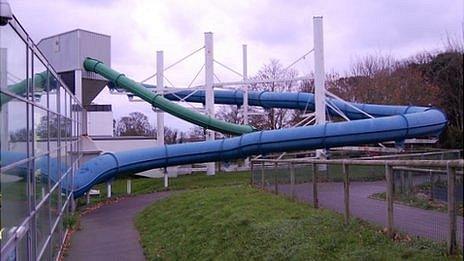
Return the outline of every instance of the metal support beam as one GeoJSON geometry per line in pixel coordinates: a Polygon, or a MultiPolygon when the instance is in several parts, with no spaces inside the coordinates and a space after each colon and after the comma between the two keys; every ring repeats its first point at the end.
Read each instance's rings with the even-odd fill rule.
{"type": "MultiPolygon", "coordinates": [[[[248,116],[249,116],[248,112],[249,108],[248,103],[248,91],[249,85],[244,83],[243,87],[243,104],[242,108],[243,114],[243,124],[248,126],[249,120],[248,116]]],[[[243,43],[242,48],[243,69],[242,71],[243,79],[245,83],[248,79],[248,75],[247,54],[247,45],[243,43]]],[[[245,167],[249,167],[250,165],[249,158],[246,158],[244,163],[245,167]]]]}
{"type": "MultiPolygon", "coordinates": [[[[244,94],[243,97],[243,117],[244,121],[243,124],[247,125],[249,120],[248,119],[248,84],[244,84],[243,87],[244,94]]],[[[243,76],[243,80],[245,83],[248,79],[247,60],[247,45],[243,43],[242,48],[243,66],[243,70],[242,74],[243,76]]]]}
{"type": "Polygon", "coordinates": [[[131,179],[127,179],[126,184],[126,188],[127,194],[128,194],[130,195],[132,191],[132,181],[131,179]]]}
{"type": "MultiPolygon", "coordinates": [[[[205,35],[205,107],[207,114],[211,117],[215,117],[214,106],[214,92],[213,88],[214,80],[214,66],[213,43],[213,32],[207,32],[203,35],[205,35]]],[[[215,175],[215,162],[207,163],[207,175],[215,175]]],[[[215,133],[211,130],[206,130],[206,140],[215,140],[215,133]]]]}
{"type": "MultiPolygon", "coordinates": [[[[157,93],[164,94],[164,56],[163,51],[157,51],[156,54],[156,79],[157,93]]],[[[159,146],[163,146],[165,145],[164,136],[164,112],[160,110],[157,110],[156,115],[157,113],[157,145],[159,146]]]]}
{"type": "Polygon", "coordinates": [[[168,189],[169,184],[168,181],[168,174],[166,166],[164,169],[164,188],[167,189],[168,189]]]}
{"type": "MultiPolygon", "coordinates": [[[[313,17],[313,29],[314,51],[314,67],[315,73],[314,77],[315,87],[315,106],[316,124],[326,124],[326,100],[325,79],[324,56],[323,29],[323,19],[321,16],[313,17]]],[[[315,151],[318,158],[325,159],[325,150],[320,149],[315,151]]]]}
{"type": "Polygon", "coordinates": [[[107,198],[111,198],[112,194],[112,181],[108,181],[107,184],[107,198]]]}

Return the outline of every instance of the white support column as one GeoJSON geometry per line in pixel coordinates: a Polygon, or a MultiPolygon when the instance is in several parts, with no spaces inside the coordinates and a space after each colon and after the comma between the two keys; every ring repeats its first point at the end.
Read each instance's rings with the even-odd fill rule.
{"type": "MultiPolygon", "coordinates": [[[[243,124],[245,125],[249,124],[248,113],[248,84],[244,84],[243,87],[243,104],[242,108],[243,114],[243,124]]],[[[242,48],[243,69],[242,73],[243,77],[243,81],[247,81],[248,80],[247,59],[247,45],[243,43],[242,48]]],[[[250,165],[249,158],[246,158],[244,164],[247,169],[250,165]]]]}
{"type": "MultiPolygon", "coordinates": [[[[245,84],[243,87],[244,92],[243,99],[243,111],[244,123],[245,125],[249,123],[248,116],[248,84],[245,84]]],[[[243,63],[243,73],[242,71],[243,77],[243,81],[247,81],[248,80],[247,63],[247,45],[245,44],[242,45],[243,63]]]]}
{"type": "MultiPolygon", "coordinates": [[[[214,81],[213,44],[213,32],[205,32],[205,93],[205,106],[207,114],[211,117],[215,117],[214,106],[214,94],[213,85],[214,81]]],[[[215,162],[207,163],[207,175],[215,175],[215,162]]],[[[207,135],[206,140],[214,140],[215,136],[214,131],[210,130],[207,130],[207,135]]]]}
{"type": "MultiPolygon", "coordinates": [[[[157,53],[156,82],[157,92],[163,94],[164,92],[164,58],[163,51],[157,51],[157,53]]],[[[165,145],[164,136],[164,112],[158,109],[157,110],[157,145],[159,146],[163,146],[165,145]]]]}
{"type": "Polygon", "coordinates": [[[167,167],[165,167],[164,170],[164,188],[167,189],[169,184],[168,183],[168,176],[167,167]]]}
{"type": "MultiPolygon", "coordinates": [[[[8,130],[9,126],[8,107],[8,103],[1,105],[0,114],[1,112],[0,118],[1,116],[0,123],[0,143],[2,151],[9,151],[9,132],[8,130]]],[[[0,48],[0,89],[7,89],[7,48],[0,48]]]]}
{"type": "Polygon", "coordinates": [[[127,179],[126,184],[126,188],[127,194],[131,194],[132,192],[132,181],[131,179],[127,179]]]}
{"type": "Polygon", "coordinates": [[[107,198],[111,198],[112,194],[112,181],[107,181],[107,198]]]}
{"type": "MultiPolygon", "coordinates": [[[[315,110],[316,124],[325,124],[326,120],[326,100],[325,79],[324,56],[323,29],[323,20],[322,16],[314,16],[313,19],[313,28],[314,48],[314,52],[315,88],[315,110]]],[[[316,150],[316,156],[320,158],[325,158],[325,150],[316,150]]],[[[320,164],[321,166],[324,164],[320,164]]]]}
{"type": "MultiPolygon", "coordinates": [[[[164,94],[164,55],[163,51],[157,51],[156,68],[156,85],[157,93],[164,94]]],[[[164,135],[165,137],[164,128],[164,112],[159,109],[156,109],[157,121],[157,145],[161,147],[165,145],[164,135]]],[[[163,173],[164,177],[164,185],[166,189],[168,185],[167,179],[168,181],[168,174],[165,166],[163,173]]]]}

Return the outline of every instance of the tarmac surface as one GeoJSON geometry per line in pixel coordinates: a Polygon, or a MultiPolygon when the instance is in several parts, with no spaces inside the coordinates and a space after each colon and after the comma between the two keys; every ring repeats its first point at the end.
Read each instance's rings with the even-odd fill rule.
{"type": "MultiPolygon", "coordinates": [[[[448,213],[417,208],[395,203],[394,206],[394,228],[410,235],[423,237],[438,241],[442,241],[446,242],[448,229],[448,213]]],[[[350,182],[350,214],[355,217],[365,220],[384,227],[386,226],[386,205],[385,201],[368,198],[370,195],[380,192],[385,192],[386,188],[385,181],[376,181],[374,182],[350,182]]],[[[327,182],[318,184],[318,198],[320,207],[333,210],[340,213],[344,214],[344,188],[342,182],[327,182]]],[[[294,191],[297,200],[312,204],[312,183],[295,184],[294,191]]],[[[463,217],[457,215],[457,237],[458,241],[462,246],[463,240],[463,217]]],[[[279,194],[291,195],[291,185],[279,185],[278,190],[279,194]]],[[[273,190],[274,186],[271,186],[267,188],[273,190]]]]}
{"type": "Polygon", "coordinates": [[[151,204],[170,195],[169,191],[124,198],[117,202],[103,206],[87,214],[82,216],[80,223],[80,229],[73,234],[71,238],[71,243],[64,260],[73,261],[89,261],[96,260],[100,261],[111,260],[130,260],[132,261],[145,260],[142,247],[139,242],[139,234],[134,225],[134,219],[136,214],[151,204]]]}

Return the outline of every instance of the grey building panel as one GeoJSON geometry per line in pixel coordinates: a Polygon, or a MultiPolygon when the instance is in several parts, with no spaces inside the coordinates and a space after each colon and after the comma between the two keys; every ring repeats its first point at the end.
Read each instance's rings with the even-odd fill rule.
{"type": "Polygon", "coordinates": [[[83,71],[83,78],[92,79],[105,80],[101,77],[93,73],[86,72],[83,68],[83,62],[86,57],[92,57],[100,60],[109,65],[111,65],[111,37],[107,35],[92,32],[80,29],[75,30],[48,37],[41,40],[38,45],[41,50],[50,62],[57,72],[65,72],[80,69],[83,71]]]}

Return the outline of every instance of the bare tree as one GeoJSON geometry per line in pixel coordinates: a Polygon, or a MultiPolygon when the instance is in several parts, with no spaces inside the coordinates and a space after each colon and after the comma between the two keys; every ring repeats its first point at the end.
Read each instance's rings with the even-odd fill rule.
{"type": "Polygon", "coordinates": [[[150,124],[146,115],[140,112],[130,112],[129,116],[125,116],[120,119],[117,124],[116,131],[117,136],[148,136],[153,135],[154,131],[150,124]]]}
{"type": "Polygon", "coordinates": [[[177,129],[173,129],[166,126],[164,128],[164,138],[165,144],[174,144],[178,143],[178,135],[179,133],[177,129]]]}
{"type": "MultiPolygon", "coordinates": [[[[252,125],[260,129],[279,129],[288,126],[292,120],[291,113],[286,109],[264,108],[264,112],[260,114],[251,115],[250,120],[252,125]]],[[[269,64],[265,64],[253,79],[256,80],[283,79],[288,79],[295,78],[297,74],[296,70],[283,68],[282,64],[277,60],[271,59],[269,64]]],[[[292,91],[292,87],[295,82],[291,81],[286,82],[276,82],[255,84],[252,88],[252,90],[276,92],[292,91]]]]}

